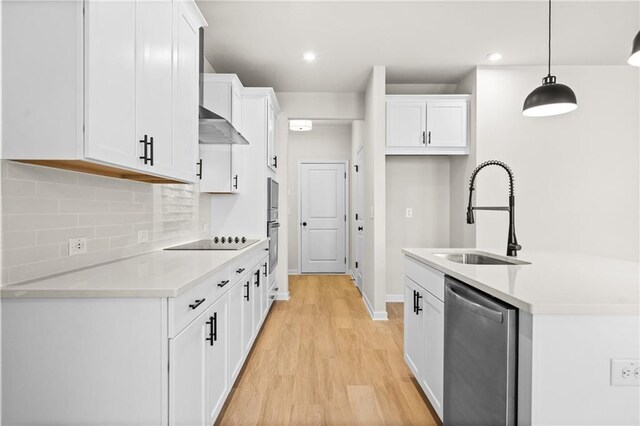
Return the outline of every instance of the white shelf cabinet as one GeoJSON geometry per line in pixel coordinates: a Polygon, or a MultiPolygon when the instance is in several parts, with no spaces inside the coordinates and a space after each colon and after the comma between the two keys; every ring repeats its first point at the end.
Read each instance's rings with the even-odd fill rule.
{"type": "Polygon", "coordinates": [[[7,22],[4,49],[4,101],[3,158],[54,167],[149,182],[194,182],[196,157],[198,28],[207,25],[193,1],[164,0],[149,2],[143,0],[120,2],[98,0],[89,2],[9,2],[3,9],[3,22],[7,22]],[[47,52],[39,58],[48,64],[48,78],[42,78],[41,71],[25,51],[47,52]],[[32,22],[39,22],[38,29],[34,32],[32,22]]]}
{"type": "Polygon", "coordinates": [[[468,123],[469,95],[387,95],[386,100],[386,155],[461,155],[468,154],[468,123]]]}
{"type": "Polygon", "coordinates": [[[258,245],[228,267],[224,267],[175,298],[3,298],[2,321],[3,342],[11,343],[2,346],[3,377],[2,384],[2,421],[7,424],[98,424],[209,425],[214,424],[248,355],[268,312],[266,292],[260,291],[268,282],[261,279],[260,287],[254,286],[254,271],[262,273],[262,266],[268,261],[267,242],[258,245]],[[245,298],[245,289],[249,289],[249,302],[245,298]]]}
{"type": "Polygon", "coordinates": [[[405,272],[404,281],[405,289],[404,312],[404,357],[409,367],[437,413],[441,419],[443,415],[444,369],[444,275],[437,271],[408,257],[405,257],[405,272]]]}

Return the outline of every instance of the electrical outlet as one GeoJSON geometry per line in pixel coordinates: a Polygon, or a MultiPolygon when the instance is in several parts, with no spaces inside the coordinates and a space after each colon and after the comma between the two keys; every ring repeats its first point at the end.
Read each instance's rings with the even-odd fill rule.
{"type": "Polygon", "coordinates": [[[139,230],[138,233],[138,243],[144,243],[149,241],[149,231],[147,230],[139,230]]]}
{"type": "Polygon", "coordinates": [[[640,359],[611,359],[611,386],[640,386],[640,359]]]}
{"type": "Polygon", "coordinates": [[[69,256],[73,256],[86,253],[87,251],[87,237],[81,237],[79,238],[75,238],[69,239],[69,256]]]}
{"type": "Polygon", "coordinates": [[[412,218],[413,216],[413,209],[411,208],[406,208],[406,218],[412,218]]]}

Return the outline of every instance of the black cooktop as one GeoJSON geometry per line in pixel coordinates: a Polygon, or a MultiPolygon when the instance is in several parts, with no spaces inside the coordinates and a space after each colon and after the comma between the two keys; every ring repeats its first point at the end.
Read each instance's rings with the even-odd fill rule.
{"type": "Polygon", "coordinates": [[[167,248],[164,250],[241,250],[257,242],[259,239],[248,239],[244,237],[216,237],[212,239],[205,239],[167,248]]]}

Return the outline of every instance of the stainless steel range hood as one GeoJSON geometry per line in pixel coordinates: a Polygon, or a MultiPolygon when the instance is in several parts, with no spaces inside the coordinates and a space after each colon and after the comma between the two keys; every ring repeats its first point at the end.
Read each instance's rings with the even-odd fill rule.
{"type": "Polygon", "coordinates": [[[249,143],[234,127],[228,120],[202,106],[204,95],[204,84],[203,80],[204,68],[204,29],[200,27],[199,34],[199,38],[200,42],[199,47],[200,51],[199,66],[200,79],[199,80],[199,143],[204,144],[241,144],[248,145],[249,143]]]}

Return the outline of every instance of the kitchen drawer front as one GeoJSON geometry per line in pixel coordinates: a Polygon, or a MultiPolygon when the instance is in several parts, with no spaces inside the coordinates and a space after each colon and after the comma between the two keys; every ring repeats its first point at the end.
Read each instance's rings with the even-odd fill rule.
{"type": "Polygon", "coordinates": [[[405,256],[404,267],[404,274],[420,286],[429,292],[434,296],[441,301],[444,301],[444,274],[408,256],[405,256]]]}
{"type": "Polygon", "coordinates": [[[220,270],[209,277],[203,280],[195,286],[183,294],[175,298],[169,298],[169,336],[174,337],[203,312],[231,286],[228,267],[225,267],[220,270]]]}

